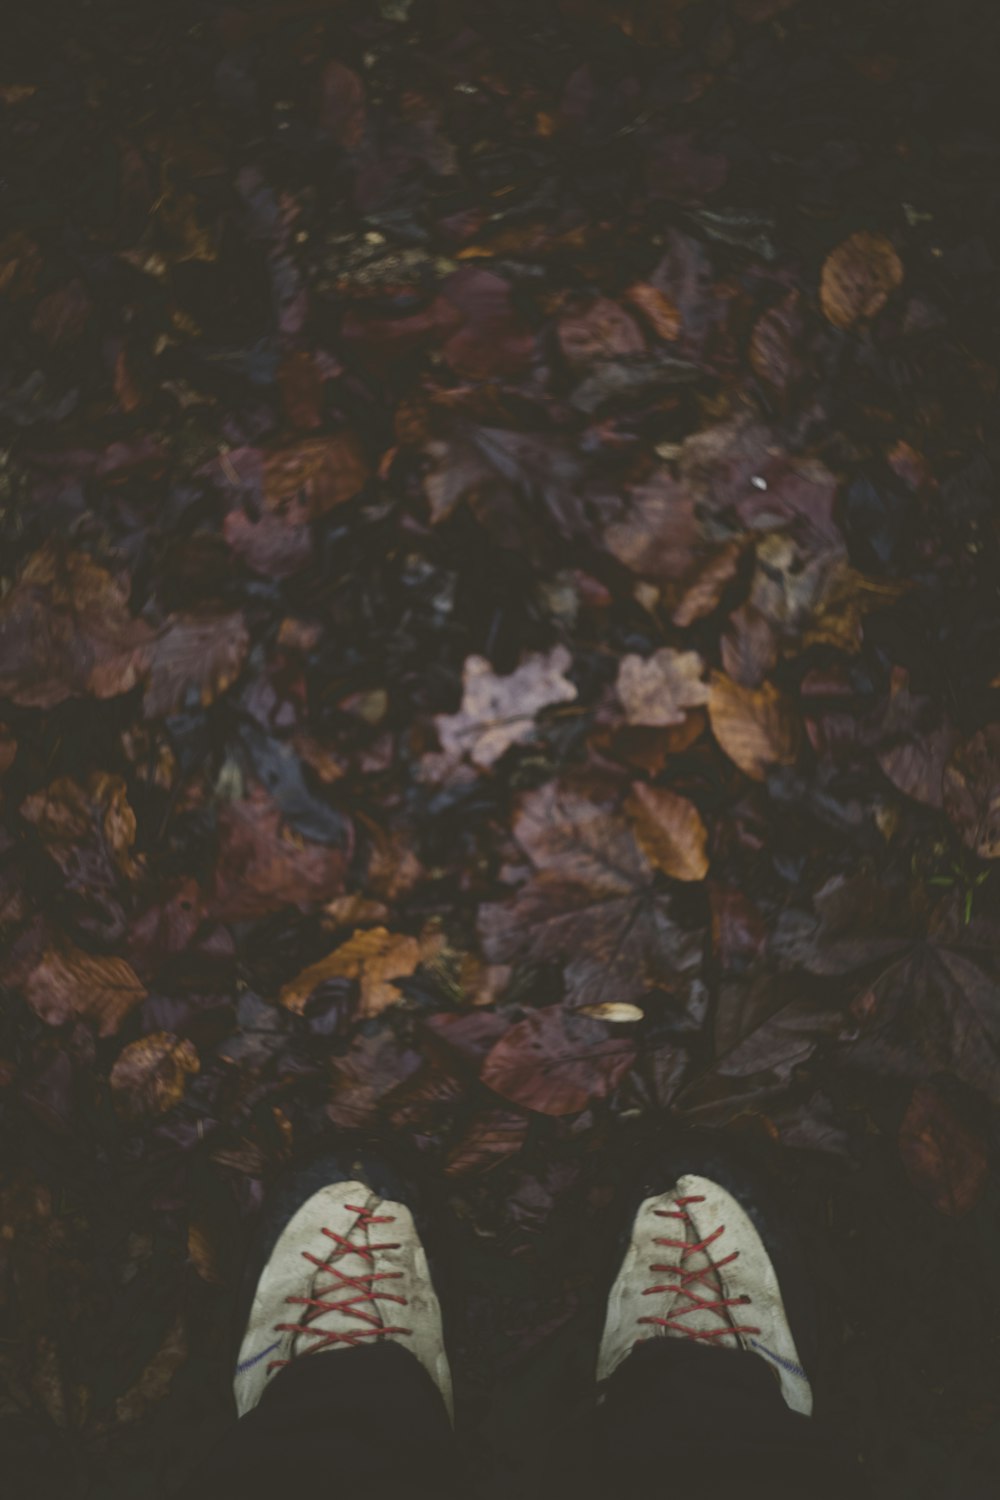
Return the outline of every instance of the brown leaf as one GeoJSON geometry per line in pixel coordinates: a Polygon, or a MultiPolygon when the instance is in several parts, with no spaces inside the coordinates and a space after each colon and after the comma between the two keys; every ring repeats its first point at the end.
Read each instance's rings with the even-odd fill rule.
{"type": "Polygon", "coordinates": [[[973,1130],[958,1116],[941,1093],[930,1084],[917,1084],[899,1128],[899,1149],[904,1168],[911,1182],[939,1212],[953,1216],[965,1214],[975,1206],[984,1191],[989,1171],[989,1155],[986,1142],[979,1132],[973,1130]]]}
{"type": "Polygon", "coordinates": [[[249,634],[242,611],[216,616],[173,615],[169,617],[149,648],[150,675],[144,698],[144,708],[147,718],[174,713],[190,702],[206,707],[231,686],[241,670],[249,648],[249,634]]]}
{"type": "Polygon", "coordinates": [[[683,593],[672,614],[673,623],[680,628],[684,628],[709,615],[716,609],[726,588],[736,575],[747,544],[741,539],[734,539],[705,560],[699,567],[694,577],[686,583],[683,593]]]}
{"type": "Polygon", "coordinates": [[[803,332],[799,292],[793,291],[782,301],[762,314],[754,326],[749,351],[750,362],[756,374],[783,393],[801,374],[803,366],[798,351],[803,332]]]}
{"type": "Polygon", "coordinates": [[[340,434],[301,440],[295,445],[265,454],[263,465],[263,492],[266,507],[274,512],[296,499],[303,504],[309,519],[318,519],[336,507],[352,499],[362,490],[370,475],[370,469],[357,440],[348,431],[340,434]]]}
{"type": "Polygon", "coordinates": [[[956,749],[944,772],[944,805],[948,816],[967,846],[982,859],[1000,859],[1000,723],[982,728],[968,741],[956,749]]]}
{"type": "Polygon", "coordinates": [[[35,827],[49,854],[63,870],[68,890],[80,891],[111,888],[119,880],[136,881],[140,870],[131,853],[138,830],[123,778],[102,772],[93,772],[84,787],[70,777],[62,777],[23,801],[20,814],[35,827]]]}
{"type": "Polygon", "coordinates": [[[314,430],[322,425],[323,415],[323,383],[315,357],[309,351],[301,350],[287,356],[281,363],[278,374],[278,382],[286,417],[293,426],[305,431],[314,430]]]}
{"type": "Polygon", "coordinates": [[[690,882],[702,880],[708,872],[709,862],[706,850],[707,830],[696,807],[688,799],[661,788],[652,787],[645,783],[635,783],[626,806],[638,844],[653,865],[674,879],[690,882]]]}
{"type": "Polygon", "coordinates": [[[636,574],[663,582],[678,582],[688,577],[702,542],[702,529],[695,512],[695,502],[691,494],[664,469],[656,472],[648,482],[631,488],[622,516],[606,527],[603,544],[611,554],[636,574]]]}
{"type": "Polygon", "coordinates": [[[114,1421],[122,1427],[145,1420],[167,1397],[174,1378],[188,1359],[188,1344],[183,1314],[179,1312],[155,1355],[143,1370],[135,1384],[114,1402],[114,1421]]]}
{"type": "Polygon", "coordinates": [[[941,723],[939,708],[927,699],[910,693],[907,673],[894,669],[889,700],[881,727],[890,743],[878,751],[878,761],[885,775],[902,793],[925,805],[940,809],[944,806],[944,772],[960,739],[959,732],[946,722],[941,723]]]}
{"type": "Polygon", "coordinates": [[[215,916],[222,920],[257,919],[291,904],[306,908],[320,905],[343,891],[344,877],[353,844],[351,824],[345,823],[344,848],[332,848],[303,838],[286,825],[279,810],[263,787],[252,782],[244,799],[224,805],[218,820],[218,847],[211,904],[215,916]]]}
{"type": "Polygon", "coordinates": [[[21,984],[25,998],[41,1019],[50,1025],[60,1025],[73,1018],[97,1021],[100,1037],[115,1035],[128,1013],[147,995],[145,988],[129,965],[119,958],[93,956],[66,942],[58,948],[48,948],[21,984]]]}
{"type": "Polygon", "coordinates": [[[319,985],[332,978],[358,979],[360,983],[360,1017],[367,1018],[376,1016],[403,997],[394,980],[412,975],[422,958],[421,944],[415,937],[390,933],[384,926],[359,931],[326,958],[312,965],[283,987],[280,996],[281,1004],[296,1014],[302,1014],[312,993],[319,985]]]}
{"type": "Polygon", "coordinates": [[[724,752],[746,774],[756,780],[764,780],[769,766],[794,764],[798,754],[799,728],[790,705],[771,683],[766,682],[757,690],[742,687],[720,672],[714,672],[712,678],[708,708],[712,731],[724,752]]]}
{"type": "Polygon", "coordinates": [[[645,340],[634,319],[616,303],[607,298],[598,298],[583,311],[562,317],[558,326],[558,337],[564,356],[574,368],[586,368],[598,361],[618,358],[642,352],[645,347],[645,340]]]}
{"type": "Polygon", "coordinates": [[[23,705],[48,709],[68,698],[89,695],[104,699],[129,691],[142,676],[151,633],[144,621],[135,618],[128,609],[129,587],[83,553],[69,552],[58,543],[49,542],[27,561],[20,578],[0,605],[0,695],[23,705]]]}
{"type": "Polygon", "coordinates": [[[682,330],[682,321],[680,313],[674,302],[662,291],[648,282],[636,282],[625,293],[625,299],[642,313],[660,339],[671,342],[679,338],[682,330]]]}
{"type": "Polygon", "coordinates": [[[505,1033],[492,1049],[481,1068],[482,1083],[520,1107],[551,1116],[560,1116],[579,1112],[595,1101],[607,1098],[635,1061],[635,1048],[628,1039],[609,1037],[605,1027],[599,1022],[556,1006],[533,1012],[505,1033]]]}
{"type": "Polygon", "coordinates": [[[4,775],[14,763],[17,754],[18,742],[10,728],[6,723],[0,722],[0,776],[4,775]]]}
{"type": "Polygon", "coordinates": [[[625,821],[610,808],[596,805],[578,792],[549,783],[524,797],[513,830],[534,865],[534,873],[510,902],[482,905],[478,925],[485,955],[490,962],[563,960],[567,999],[580,1006],[612,999],[627,1002],[655,987],[684,990],[686,969],[697,963],[700,946],[697,936],[681,932],[671,920],[669,899],[651,888],[653,870],[625,821]]]}
{"type": "Polygon", "coordinates": [[[483,1173],[518,1154],[527,1139],[530,1123],[527,1115],[508,1110],[492,1109],[476,1117],[459,1142],[449,1151],[445,1168],[446,1175],[454,1177],[483,1173]]]}
{"type": "Polygon", "coordinates": [[[616,687],[630,724],[660,727],[684,723],[686,710],[709,702],[709,687],[703,680],[704,662],[696,651],[681,652],[665,646],[646,659],[634,654],[625,656],[620,663],[616,687]]]}
{"type": "Polygon", "coordinates": [[[884,235],[859,230],[830,253],[823,266],[820,288],[820,305],[829,322],[840,329],[848,329],[859,321],[872,319],[883,308],[889,296],[902,282],[904,275],[903,265],[891,242],[884,235]]]}
{"type": "Polygon", "coordinates": [[[497,676],[487,659],[479,656],[467,657],[463,672],[463,701],[458,714],[435,716],[435,722],[444,753],[457,760],[466,754],[477,765],[489,769],[512,745],[532,738],[536,713],[548,705],[576,700],[578,690],[563,674],[571,664],[571,655],[564,646],[557,646],[547,654],[530,653],[512,674],[497,676]]]}
{"type": "Polygon", "coordinates": [[[325,65],[322,76],[319,122],[321,129],[329,132],[343,149],[352,150],[360,146],[364,138],[366,119],[366,89],[361,77],[345,64],[332,58],[325,65]]]}
{"type": "Polygon", "coordinates": [[[778,642],[770,621],[752,605],[746,603],[730,615],[729,628],[721,638],[721,655],[724,668],[729,677],[745,688],[758,688],[778,661],[778,642]]]}
{"type": "Polygon", "coordinates": [[[199,1072],[200,1066],[197,1052],[191,1040],[182,1040],[170,1033],[161,1031],[145,1036],[125,1047],[112,1068],[109,1080],[115,1106],[122,1115],[132,1119],[153,1118],[166,1112],[179,1102],[184,1095],[187,1076],[199,1072]]]}

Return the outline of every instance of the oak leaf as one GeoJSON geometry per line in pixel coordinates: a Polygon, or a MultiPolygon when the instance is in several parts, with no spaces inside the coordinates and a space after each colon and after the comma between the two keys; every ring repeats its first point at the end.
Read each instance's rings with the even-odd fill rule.
{"type": "Polygon", "coordinates": [[[577,689],[564,675],[571,662],[570,652],[563,646],[557,646],[547,654],[530,653],[514,672],[504,676],[498,675],[486,659],[479,656],[467,657],[463,673],[463,699],[459,712],[453,715],[437,715],[435,721],[442,747],[446,755],[457,760],[465,754],[476,764],[484,768],[492,767],[509,747],[529,739],[533,733],[535,716],[540,710],[555,703],[573,701],[577,696],[577,689]]]}
{"type": "Polygon", "coordinates": [[[616,687],[630,724],[660,727],[684,723],[688,709],[707,703],[709,699],[709,686],[703,681],[704,662],[698,653],[663,647],[647,659],[634,654],[625,656],[620,663],[616,687]]]}

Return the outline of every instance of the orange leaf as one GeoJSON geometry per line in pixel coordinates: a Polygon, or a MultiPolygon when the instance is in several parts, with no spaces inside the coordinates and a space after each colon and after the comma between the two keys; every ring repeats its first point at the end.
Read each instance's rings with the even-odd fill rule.
{"type": "Polygon", "coordinates": [[[723,751],[738,767],[755,780],[764,780],[769,766],[776,764],[793,764],[798,756],[799,728],[789,703],[771,683],[766,682],[758,689],[743,688],[721,672],[714,672],[712,678],[708,708],[712,730],[723,751]]]}
{"type": "Polygon", "coordinates": [[[391,933],[383,926],[364,931],[359,931],[326,958],[307,968],[295,979],[284,986],[280,996],[281,1004],[294,1013],[302,1014],[313,991],[326,980],[339,977],[359,980],[361,996],[359,1014],[366,1018],[376,1016],[403,997],[394,980],[411,975],[422,960],[421,946],[416,938],[391,933]]]}
{"type": "Polygon", "coordinates": [[[831,252],[823,266],[820,289],[820,302],[825,316],[836,328],[847,329],[860,321],[872,319],[883,307],[892,291],[899,287],[904,277],[903,265],[891,242],[885,236],[860,230],[831,252]]]}
{"type": "Polygon", "coordinates": [[[651,787],[644,783],[635,783],[626,806],[637,842],[651,863],[670,877],[683,881],[699,881],[708,873],[709,863],[706,851],[707,831],[698,810],[688,799],[661,788],[651,787]]]}

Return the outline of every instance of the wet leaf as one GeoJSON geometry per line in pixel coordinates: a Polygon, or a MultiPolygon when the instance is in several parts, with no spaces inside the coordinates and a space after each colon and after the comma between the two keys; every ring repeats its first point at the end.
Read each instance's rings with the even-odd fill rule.
{"type": "Polygon", "coordinates": [[[794,764],[798,754],[799,731],[791,707],[771,683],[765,682],[760,689],[743,688],[719,671],[712,676],[708,708],[712,731],[725,753],[746,774],[756,780],[764,780],[770,766],[794,764]]]}
{"type": "Polygon", "coordinates": [[[872,319],[882,310],[890,294],[901,285],[904,275],[903,265],[891,242],[884,235],[859,230],[831,252],[823,266],[820,289],[820,302],[825,316],[836,327],[847,330],[859,322],[872,319]]]}
{"type": "Polygon", "coordinates": [[[670,877],[683,881],[699,881],[708,873],[709,862],[706,850],[707,830],[696,807],[687,799],[667,790],[642,783],[635,783],[626,806],[638,844],[652,864],[670,877]]]}
{"type": "Polygon", "coordinates": [[[144,698],[144,709],[149,718],[176,712],[189,703],[206,707],[231,686],[241,670],[249,648],[249,634],[242,611],[222,616],[173,616],[167,620],[148,649],[149,679],[144,698]]]}
{"type": "Polygon", "coordinates": [[[463,696],[461,708],[457,715],[436,715],[435,722],[443,750],[448,757],[458,760],[464,755],[483,768],[492,767],[511,745],[531,739],[535,729],[535,717],[540,710],[553,704],[576,700],[577,690],[564,674],[571,664],[570,652],[558,645],[548,654],[530,653],[514,672],[505,676],[497,675],[487,660],[478,656],[467,657],[463,672],[463,696]]]}
{"type": "Polygon", "coordinates": [[[557,1116],[575,1113],[608,1096],[635,1061],[635,1049],[629,1040],[609,1037],[603,1024],[556,1006],[533,1013],[509,1029],[491,1050],[482,1067],[481,1076],[483,1083],[515,1104],[538,1113],[557,1116]]]}
{"type": "Polygon", "coordinates": [[[634,655],[625,656],[620,664],[616,687],[630,724],[654,726],[665,726],[684,723],[687,710],[709,702],[709,686],[703,681],[704,662],[696,651],[681,652],[665,646],[647,659],[634,655]]]}
{"type": "Polygon", "coordinates": [[[143,1037],[127,1046],[118,1057],[110,1072],[110,1085],[115,1106],[123,1116],[133,1120],[157,1117],[175,1106],[183,1097],[188,1076],[198,1072],[200,1067],[197,1051],[191,1041],[182,1039],[162,1030],[143,1037]]]}
{"type": "Polygon", "coordinates": [[[939,1212],[953,1216],[968,1213],[978,1202],[985,1188],[989,1169],[989,1156],[985,1140],[958,1116],[941,1093],[933,1085],[921,1084],[915,1088],[899,1129],[899,1150],[904,1167],[911,1182],[939,1212]]]}
{"type": "Polygon", "coordinates": [[[516,1155],[524,1145],[529,1132],[530,1120],[527,1115],[509,1110],[495,1109],[479,1115],[455,1146],[449,1151],[445,1171],[449,1177],[461,1177],[484,1173],[516,1155]]]}
{"type": "Polygon", "coordinates": [[[227,804],[219,813],[217,856],[209,905],[216,916],[223,920],[257,919],[290,904],[302,907],[318,906],[342,892],[352,841],[350,825],[343,822],[344,848],[335,848],[308,840],[295,833],[282,817],[279,809],[261,785],[252,783],[244,799],[227,804]]]}

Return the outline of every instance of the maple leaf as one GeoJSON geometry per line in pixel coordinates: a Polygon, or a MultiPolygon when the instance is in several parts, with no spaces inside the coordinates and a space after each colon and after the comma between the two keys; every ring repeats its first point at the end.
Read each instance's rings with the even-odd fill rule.
{"type": "Polygon", "coordinates": [[[593,1101],[606,1098],[635,1061],[635,1046],[627,1039],[609,1036],[604,1024],[556,1005],[533,1013],[506,1031],[484,1060],[480,1076],[484,1084],[510,1101],[534,1112],[555,1116],[577,1113],[593,1101]]]}
{"type": "Polygon", "coordinates": [[[530,653],[515,671],[505,676],[497,675],[486,658],[471,655],[464,664],[462,706],[457,714],[435,716],[435,723],[446,758],[457,760],[466,755],[476,764],[484,768],[492,767],[511,745],[523,742],[533,736],[535,715],[542,709],[555,703],[573,701],[578,696],[575,686],[563,675],[572,662],[566,647],[557,646],[547,654],[530,653]]]}
{"type": "Polygon", "coordinates": [[[630,725],[666,726],[684,723],[686,710],[709,702],[709,687],[703,680],[704,662],[697,652],[663,647],[646,660],[636,655],[626,655],[620,663],[616,687],[630,725]]]}
{"type": "Polygon", "coordinates": [[[567,997],[576,1007],[611,1000],[626,1002],[654,987],[673,989],[684,972],[698,962],[699,940],[677,928],[670,914],[670,900],[652,886],[653,870],[626,823],[614,810],[595,804],[579,793],[550,783],[525,796],[514,824],[514,834],[534,865],[534,874],[509,902],[483,905],[478,925],[485,954],[491,962],[566,960],[564,972],[567,997]]]}
{"type": "Polygon", "coordinates": [[[360,930],[328,956],[307,968],[295,979],[286,984],[281,991],[281,1004],[296,1014],[302,1014],[312,994],[318,986],[332,978],[357,979],[360,985],[359,1015],[363,1018],[372,1018],[402,999],[402,992],[394,981],[412,975],[423,958],[423,948],[416,937],[390,933],[384,926],[366,930],[360,930]]]}

